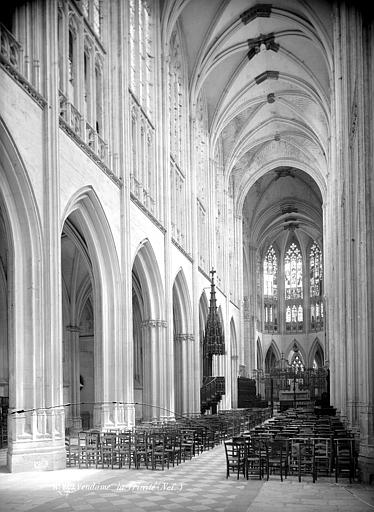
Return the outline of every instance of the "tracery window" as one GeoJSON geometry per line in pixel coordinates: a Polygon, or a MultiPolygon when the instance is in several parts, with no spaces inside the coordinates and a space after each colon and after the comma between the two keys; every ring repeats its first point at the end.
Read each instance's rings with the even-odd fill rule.
{"type": "Polygon", "coordinates": [[[108,146],[105,142],[105,119],[104,98],[105,52],[102,39],[102,5],[100,0],[87,0],[83,1],[59,1],[58,19],[60,116],[69,127],[104,163],[108,165],[108,146]]]}
{"type": "Polygon", "coordinates": [[[291,365],[297,372],[301,372],[304,371],[305,367],[302,359],[299,352],[294,352],[294,354],[292,358],[291,365]]]}
{"type": "Polygon", "coordinates": [[[303,297],[302,278],[303,278],[302,271],[302,261],[301,252],[299,248],[293,241],[286,252],[285,257],[285,300],[294,299],[298,299],[303,297]]]}
{"type": "Polygon", "coordinates": [[[131,141],[132,154],[131,187],[132,197],[139,201],[155,218],[160,219],[161,208],[158,202],[159,195],[157,186],[155,150],[155,134],[154,113],[155,109],[154,92],[154,65],[153,42],[154,22],[151,2],[144,0],[129,0],[129,42],[130,68],[129,72],[131,115],[131,141]]]}
{"type": "Polygon", "coordinates": [[[154,107],[154,75],[153,62],[154,58],[152,44],[152,33],[153,32],[151,2],[144,0],[130,0],[129,4],[130,28],[130,88],[132,93],[140,104],[148,117],[152,122],[154,107]]]}
{"type": "MultiPolygon", "coordinates": [[[[209,209],[208,197],[209,183],[208,133],[207,122],[207,106],[206,99],[202,91],[200,92],[197,103],[196,108],[195,137],[195,152],[197,176],[196,175],[197,185],[197,191],[198,215],[203,213],[205,221],[205,231],[200,238],[198,250],[199,250],[199,266],[208,273],[210,268],[209,237],[208,220],[205,216],[209,209]]],[[[230,226],[230,204],[233,196],[232,191],[232,181],[230,181],[228,188],[228,217],[227,222],[230,226]]],[[[228,247],[229,257],[229,267],[230,265],[230,258],[231,244],[229,239],[228,247]]],[[[231,273],[230,271],[230,286],[234,285],[231,273]]],[[[233,230],[228,229],[230,235],[233,230]]]]}
{"type": "Polygon", "coordinates": [[[277,283],[278,263],[275,251],[271,244],[267,252],[263,262],[263,275],[264,297],[264,327],[266,332],[277,332],[278,328],[278,322],[277,318],[278,308],[278,298],[277,283]]]}
{"type": "Polygon", "coordinates": [[[183,56],[181,52],[181,47],[177,30],[173,32],[170,42],[169,87],[170,131],[170,166],[171,198],[171,212],[172,234],[174,240],[184,249],[189,251],[190,247],[188,232],[188,219],[186,215],[187,194],[186,157],[186,114],[187,92],[186,80],[183,63],[183,56]]]}
{"type": "Polygon", "coordinates": [[[294,240],[292,241],[289,246],[285,254],[284,265],[285,302],[286,308],[286,331],[303,331],[303,306],[302,302],[303,296],[303,280],[302,257],[300,249],[294,240]]]}
{"type": "Polygon", "coordinates": [[[103,105],[104,101],[103,96],[103,82],[102,63],[98,57],[95,64],[95,128],[97,133],[100,134],[103,132],[103,105]]]}
{"type": "MultiPolygon", "coordinates": [[[[276,254],[274,243],[270,245],[263,259],[259,261],[262,266],[262,277],[257,282],[262,291],[258,293],[258,307],[262,306],[262,312],[258,311],[258,317],[262,319],[262,326],[263,332],[276,332],[287,333],[308,331],[312,330],[317,332],[323,329],[324,317],[323,288],[323,275],[322,252],[317,242],[311,240],[311,244],[306,247],[307,253],[303,256],[297,235],[291,235],[283,254],[276,254]],[[283,260],[282,265],[278,262],[283,260]]],[[[259,323],[257,329],[262,328],[259,323]]]]}
{"type": "Polygon", "coordinates": [[[77,4],[81,4],[82,13],[86,21],[91,27],[94,31],[98,37],[101,37],[102,27],[102,0],[82,0],[77,4]]]}
{"type": "Polygon", "coordinates": [[[77,30],[71,21],[69,25],[68,38],[68,89],[67,91],[69,99],[71,99],[71,102],[75,104],[77,100],[76,90],[75,88],[76,84],[77,70],[77,30]]]}
{"type": "Polygon", "coordinates": [[[322,252],[318,244],[314,241],[311,247],[309,255],[310,283],[310,325],[311,329],[317,331],[322,329],[323,325],[323,317],[324,313],[323,304],[323,292],[322,288],[323,278],[323,273],[322,252]]]}
{"type": "MultiPolygon", "coordinates": [[[[43,63],[42,56],[44,49],[44,34],[40,27],[42,26],[44,13],[42,9],[36,9],[36,2],[17,0],[2,2],[0,18],[0,54],[2,59],[25,78],[41,94],[45,95],[44,86],[44,81],[40,80],[43,75],[43,63]]],[[[27,90],[26,84],[20,79],[21,84],[27,90]]]]}

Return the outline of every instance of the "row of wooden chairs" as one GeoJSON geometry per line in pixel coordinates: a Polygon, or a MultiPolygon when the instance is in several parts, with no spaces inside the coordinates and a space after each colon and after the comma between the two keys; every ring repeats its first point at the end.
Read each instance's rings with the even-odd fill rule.
{"type": "Polygon", "coordinates": [[[244,436],[225,443],[226,463],[226,479],[233,471],[238,477],[241,473],[248,479],[250,475],[269,479],[270,474],[279,474],[281,481],[289,475],[297,475],[300,482],[302,475],[311,475],[314,483],[319,476],[330,476],[334,471],[336,482],[340,476],[348,477],[350,482],[354,479],[356,471],[355,446],[355,438],[340,438],[334,439],[332,444],[330,438],[301,438],[279,439],[244,436]]]}
{"type": "Polygon", "coordinates": [[[139,424],[130,431],[118,431],[108,432],[90,431],[80,432],[74,436],[67,434],[66,439],[66,457],[68,466],[88,467],[93,465],[97,467],[117,467],[163,469],[171,464],[174,465],[191,458],[223,442],[246,426],[253,427],[268,418],[268,410],[254,410],[226,411],[218,415],[205,415],[194,418],[187,418],[171,423],[151,422],[139,424]]]}
{"type": "Polygon", "coordinates": [[[200,426],[193,428],[171,427],[167,428],[156,426],[143,425],[135,430],[119,432],[108,432],[90,431],[80,432],[75,436],[66,435],[66,457],[68,466],[88,467],[93,465],[102,467],[137,468],[144,467],[153,469],[169,467],[170,464],[174,465],[191,458],[205,450],[209,450],[222,441],[221,437],[216,435],[216,431],[200,426]]]}
{"type": "Polygon", "coordinates": [[[102,433],[93,431],[79,432],[77,437],[68,436],[66,444],[67,466],[87,467],[94,465],[96,468],[100,466],[113,469],[114,467],[139,469],[143,467],[153,469],[163,469],[172,465],[178,464],[186,459],[190,445],[183,439],[173,434],[168,434],[142,431],[138,432],[106,432],[102,433]]]}

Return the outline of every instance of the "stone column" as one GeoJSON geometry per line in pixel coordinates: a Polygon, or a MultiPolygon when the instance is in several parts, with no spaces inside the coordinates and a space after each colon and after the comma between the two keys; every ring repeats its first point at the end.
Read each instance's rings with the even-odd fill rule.
{"type": "MultiPolygon", "coordinates": [[[[249,265],[250,267],[248,273],[249,280],[248,285],[249,289],[247,292],[248,294],[246,300],[248,305],[245,309],[244,314],[244,323],[245,331],[244,335],[245,341],[245,365],[250,375],[251,370],[256,367],[256,358],[255,356],[256,352],[255,348],[256,344],[255,333],[256,335],[257,309],[257,264],[256,260],[257,248],[250,245],[249,250],[249,265]]],[[[261,322],[261,315],[258,320],[261,322]]],[[[260,306],[262,312],[262,303],[260,306]]]]}
{"type": "Polygon", "coordinates": [[[148,420],[155,419],[166,416],[168,417],[168,410],[165,403],[167,376],[167,370],[165,365],[164,350],[164,342],[166,322],[161,320],[147,320],[142,323],[143,341],[143,403],[143,418],[148,420]]]}
{"type": "Polygon", "coordinates": [[[199,259],[198,248],[198,232],[199,228],[198,224],[197,207],[197,180],[196,157],[193,146],[191,142],[195,140],[196,130],[196,114],[194,110],[195,106],[192,104],[190,112],[190,158],[191,178],[192,223],[192,261],[193,295],[192,299],[193,309],[193,318],[194,324],[193,329],[196,337],[193,347],[193,371],[194,375],[192,382],[191,390],[193,398],[193,414],[199,414],[201,409],[200,398],[201,375],[200,372],[201,360],[199,334],[199,299],[202,291],[200,288],[200,280],[198,264],[199,259]]]}
{"type": "Polygon", "coordinates": [[[181,415],[188,415],[193,412],[193,396],[191,392],[191,387],[194,379],[193,362],[193,342],[195,338],[193,334],[179,334],[175,336],[179,345],[180,361],[180,365],[175,368],[175,373],[180,372],[181,377],[180,382],[181,384],[179,390],[180,394],[179,401],[181,405],[181,415]]]}
{"type": "Polygon", "coordinates": [[[194,399],[192,390],[195,383],[194,379],[196,378],[194,368],[194,351],[195,337],[192,333],[190,334],[186,334],[187,354],[187,383],[186,381],[187,389],[187,414],[190,415],[194,413],[194,399]]]}
{"type": "Polygon", "coordinates": [[[231,407],[235,408],[237,407],[238,397],[238,392],[237,394],[238,386],[237,382],[238,372],[238,362],[239,358],[238,355],[231,355],[231,407]]]}
{"type": "Polygon", "coordinates": [[[78,326],[70,325],[65,328],[69,335],[69,345],[70,349],[69,353],[70,367],[70,397],[71,407],[70,411],[73,431],[79,431],[82,427],[82,422],[80,414],[80,358],[79,335],[80,330],[78,326]]]}
{"type": "MultiPolygon", "coordinates": [[[[134,353],[132,327],[132,316],[127,313],[131,310],[132,298],[132,270],[130,250],[130,209],[131,205],[130,194],[131,188],[129,172],[123,172],[122,178],[123,182],[121,189],[121,265],[122,272],[121,317],[120,323],[121,329],[119,359],[116,363],[122,366],[122,385],[119,396],[123,398],[124,404],[120,406],[118,413],[119,421],[131,429],[135,424],[134,385],[133,367],[134,353]]],[[[118,167],[124,170],[131,168],[131,158],[132,154],[130,141],[131,125],[129,83],[129,74],[123,71],[129,68],[129,53],[126,45],[122,43],[126,40],[129,29],[129,18],[127,14],[127,6],[122,2],[117,2],[117,8],[119,36],[112,44],[113,51],[108,53],[108,57],[113,57],[111,73],[117,78],[112,80],[112,102],[117,108],[112,109],[113,117],[112,137],[114,149],[118,150],[118,167]],[[118,55],[118,61],[114,56],[118,55]]],[[[115,8],[113,3],[111,9],[115,8]]]]}
{"type": "MultiPolygon", "coordinates": [[[[61,290],[60,201],[58,146],[59,140],[58,67],[57,49],[53,44],[56,39],[57,2],[47,2],[45,6],[37,5],[34,11],[35,18],[31,21],[44,46],[43,92],[48,104],[40,113],[43,126],[43,142],[40,175],[43,186],[43,200],[38,211],[40,226],[30,211],[30,217],[36,242],[31,244],[29,240],[25,240],[25,247],[34,249],[28,254],[23,254],[23,249],[15,256],[14,283],[14,330],[11,334],[15,342],[14,347],[9,347],[10,359],[10,407],[8,447],[8,468],[12,471],[51,470],[64,468],[66,464],[64,437],[64,423],[62,363],[61,316],[61,290]],[[18,267],[21,263],[28,267],[28,274],[18,267]]],[[[14,247],[20,248],[18,241],[14,247]]]]}

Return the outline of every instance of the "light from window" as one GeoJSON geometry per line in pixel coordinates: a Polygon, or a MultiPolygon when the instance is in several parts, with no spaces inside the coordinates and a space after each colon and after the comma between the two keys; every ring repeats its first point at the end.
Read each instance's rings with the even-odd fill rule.
{"type": "Polygon", "coordinates": [[[82,11],[84,16],[88,17],[89,13],[89,0],[82,0],[82,4],[81,5],[82,11]]]}
{"type": "Polygon", "coordinates": [[[274,248],[270,246],[263,261],[263,294],[264,292],[265,323],[264,327],[266,332],[276,332],[278,328],[277,325],[277,273],[278,269],[277,258],[274,248]]]}
{"type": "Polygon", "coordinates": [[[292,307],[288,306],[286,308],[286,322],[289,323],[291,322],[291,308],[292,307]]]}
{"type": "Polygon", "coordinates": [[[295,352],[293,357],[292,360],[291,365],[297,372],[301,372],[304,371],[305,368],[302,360],[298,352],[295,352]]]}
{"type": "Polygon", "coordinates": [[[318,245],[315,241],[311,247],[310,254],[310,297],[322,296],[322,254],[318,245]]]}
{"type": "Polygon", "coordinates": [[[270,246],[265,257],[263,266],[264,286],[264,296],[275,297],[277,296],[277,259],[276,254],[272,246],[270,246]]]}
{"type": "Polygon", "coordinates": [[[101,34],[101,9],[100,0],[94,0],[93,5],[93,27],[95,32],[100,36],[101,34]]]}
{"type": "Polygon", "coordinates": [[[153,93],[153,67],[152,36],[152,20],[150,8],[148,4],[145,0],[130,0],[129,5],[129,28],[130,60],[130,87],[132,92],[150,119],[152,118],[154,104],[153,93]]]}
{"type": "Polygon", "coordinates": [[[69,29],[69,42],[68,63],[68,77],[70,82],[73,83],[74,79],[74,36],[71,29],[70,31],[69,29]]]}
{"type": "Polygon", "coordinates": [[[309,272],[310,296],[310,319],[311,329],[319,331],[323,326],[323,303],[322,301],[323,275],[322,252],[318,244],[314,241],[311,247],[309,255],[309,266],[310,274],[309,272]]]}
{"type": "Polygon", "coordinates": [[[285,300],[303,298],[302,275],[302,262],[301,251],[293,241],[290,246],[286,253],[285,258],[285,300]]]}
{"type": "Polygon", "coordinates": [[[99,66],[95,66],[95,76],[96,108],[96,125],[95,127],[98,134],[102,134],[103,128],[103,96],[102,79],[102,75],[101,70],[99,66]]]}
{"type": "Polygon", "coordinates": [[[298,309],[298,313],[297,318],[298,322],[302,322],[303,320],[303,309],[301,305],[299,305],[298,309]]]}

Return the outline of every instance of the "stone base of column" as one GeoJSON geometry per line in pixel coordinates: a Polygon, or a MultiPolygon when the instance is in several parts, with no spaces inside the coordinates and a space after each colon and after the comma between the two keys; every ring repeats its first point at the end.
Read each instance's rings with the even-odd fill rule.
{"type": "Polygon", "coordinates": [[[76,434],[82,430],[82,420],[80,416],[76,417],[74,417],[70,419],[70,426],[69,428],[70,434],[76,434]]]}
{"type": "Polygon", "coordinates": [[[123,429],[132,428],[135,424],[135,405],[131,404],[116,403],[114,404],[94,405],[94,427],[103,431],[117,429],[123,429]]]}
{"type": "Polygon", "coordinates": [[[54,440],[50,440],[27,441],[20,440],[10,444],[8,448],[7,463],[8,471],[13,472],[40,471],[50,471],[66,468],[66,458],[65,443],[64,439],[54,440]]]}
{"type": "Polygon", "coordinates": [[[372,447],[372,454],[367,456],[360,454],[358,458],[358,468],[359,472],[358,477],[360,482],[367,484],[374,484],[374,447],[372,447]]]}
{"type": "Polygon", "coordinates": [[[374,419],[374,405],[361,404],[360,425],[360,441],[358,461],[359,478],[362,483],[374,483],[374,439],[372,427],[374,419]]]}
{"type": "Polygon", "coordinates": [[[175,416],[171,414],[169,415],[161,415],[160,417],[160,421],[162,421],[164,423],[174,423],[175,421],[175,416]]]}

